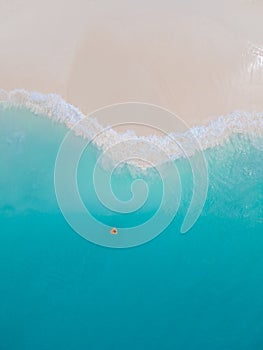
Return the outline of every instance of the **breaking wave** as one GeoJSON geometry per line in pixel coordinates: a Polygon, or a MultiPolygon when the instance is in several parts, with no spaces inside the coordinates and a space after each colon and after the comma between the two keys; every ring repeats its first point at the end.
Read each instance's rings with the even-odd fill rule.
{"type": "MultiPolygon", "coordinates": [[[[4,108],[17,108],[26,109],[37,115],[44,115],[55,121],[66,125],[68,129],[73,129],[74,133],[86,139],[91,140],[98,147],[104,151],[119,143],[131,141],[137,144],[140,149],[144,143],[148,143],[162,148],[167,156],[173,160],[184,156],[187,149],[187,156],[193,155],[196,151],[196,147],[204,150],[221,145],[229,139],[231,135],[238,134],[244,135],[248,138],[252,136],[254,144],[256,142],[254,138],[263,136],[263,112],[253,112],[235,111],[231,114],[219,116],[205,125],[193,127],[184,132],[171,132],[165,135],[138,136],[134,131],[130,130],[122,133],[117,131],[110,127],[106,128],[99,123],[96,118],[84,115],[79,109],[68,103],[60,96],[56,94],[45,94],[18,89],[8,92],[0,89],[0,105],[4,108]]],[[[147,148],[148,155],[152,165],[161,161],[157,159],[153,148],[147,148]]],[[[121,157],[115,149],[115,153],[110,155],[117,161],[121,157]]]]}

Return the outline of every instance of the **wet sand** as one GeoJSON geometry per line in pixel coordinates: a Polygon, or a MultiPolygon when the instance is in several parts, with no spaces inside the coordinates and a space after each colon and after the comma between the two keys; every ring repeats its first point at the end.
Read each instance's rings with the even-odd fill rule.
{"type": "Polygon", "coordinates": [[[156,104],[169,109],[181,117],[190,126],[201,124],[222,114],[227,114],[236,110],[263,111],[263,3],[259,1],[201,1],[197,3],[193,1],[126,1],[72,1],[64,2],[60,0],[42,2],[29,0],[22,2],[16,0],[11,2],[5,1],[0,4],[0,36],[1,44],[0,67],[0,88],[8,90],[19,88],[47,93],[51,92],[59,94],[66,100],[79,108],[86,114],[109,104],[130,101],[138,101],[156,104]]]}

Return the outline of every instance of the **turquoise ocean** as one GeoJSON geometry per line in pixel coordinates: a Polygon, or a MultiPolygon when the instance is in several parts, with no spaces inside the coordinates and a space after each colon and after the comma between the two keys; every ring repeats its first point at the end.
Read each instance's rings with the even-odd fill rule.
{"type": "MultiPolygon", "coordinates": [[[[182,156],[171,158],[170,163],[162,165],[164,174],[160,177],[155,167],[141,169],[135,164],[124,164],[111,174],[111,189],[121,201],[116,211],[105,206],[112,198],[106,187],[109,171],[107,164],[98,165],[96,171],[97,191],[94,190],[94,167],[104,150],[93,141],[81,156],[76,177],[84,205],[91,214],[90,223],[74,206],[76,202],[65,196],[65,212],[61,211],[58,191],[67,192],[67,183],[54,175],[62,142],[69,131],[71,117],[76,119],[80,112],[55,95],[38,95],[17,91],[12,96],[0,95],[0,350],[15,350],[92,349],[173,350],[263,350],[263,342],[263,118],[261,113],[237,112],[219,119],[205,128],[195,128],[195,135],[201,134],[200,145],[206,166],[207,178],[207,195],[195,223],[183,234],[181,228],[187,213],[195,185],[191,165],[197,155],[194,151],[188,159],[182,156]],[[141,178],[148,186],[147,199],[139,209],[129,210],[141,200],[122,211],[122,204],[132,198],[131,185],[141,178]],[[147,222],[145,244],[125,244],[125,235],[137,234],[143,222],[147,222]],[[68,219],[70,214],[82,230],[84,226],[87,232],[78,234],[68,219]],[[167,182],[168,197],[158,210],[162,197],[163,181],[167,182]],[[110,227],[118,228],[118,235],[110,235],[110,227]],[[162,227],[162,220],[168,222],[160,234],[154,233],[162,227]],[[98,192],[106,197],[103,205],[98,198],[98,192]],[[173,217],[171,202],[179,209],[173,217]],[[182,190],[178,192],[179,177],[182,190]],[[174,178],[174,165],[178,176],[174,178]],[[98,243],[96,236],[103,237],[98,243]],[[214,140],[209,144],[203,140],[214,140]],[[180,202],[175,200],[180,194],[180,202]]],[[[75,159],[74,147],[87,139],[75,133],[71,136],[72,148],[69,158],[75,159]]],[[[144,188],[137,181],[139,197],[145,195],[144,188]]],[[[68,175],[66,167],[60,173],[68,175]]]]}

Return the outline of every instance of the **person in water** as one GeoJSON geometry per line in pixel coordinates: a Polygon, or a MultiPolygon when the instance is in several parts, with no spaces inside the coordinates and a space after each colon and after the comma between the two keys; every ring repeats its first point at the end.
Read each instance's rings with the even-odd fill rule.
{"type": "Polygon", "coordinates": [[[116,229],[115,227],[111,229],[110,232],[111,234],[116,235],[118,233],[117,228],[116,229]]]}

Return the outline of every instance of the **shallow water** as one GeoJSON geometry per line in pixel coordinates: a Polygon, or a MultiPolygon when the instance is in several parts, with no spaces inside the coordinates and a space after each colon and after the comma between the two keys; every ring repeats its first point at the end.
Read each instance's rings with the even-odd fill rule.
{"type": "MultiPolygon", "coordinates": [[[[1,171],[0,176],[0,211],[1,227],[0,240],[1,292],[0,311],[1,348],[6,349],[148,349],[262,349],[263,343],[262,297],[263,293],[262,256],[263,199],[262,136],[258,134],[230,132],[224,142],[204,150],[208,173],[208,194],[200,216],[192,228],[185,234],[181,234],[180,230],[188,209],[194,185],[192,172],[187,159],[180,157],[172,161],[176,166],[180,178],[182,191],[177,215],[160,235],[146,244],[131,249],[110,249],[93,244],[79,236],[68,224],[62,214],[58,205],[54,187],[54,167],[60,145],[68,130],[64,125],[53,122],[44,116],[36,116],[26,108],[0,108],[1,171]]],[[[126,233],[125,228],[135,228],[147,220],[154,233],[157,221],[151,221],[160,203],[163,185],[156,171],[151,168],[141,171],[134,171],[134,165],[122,167],[112,175],[112,188],[117,196],[124,201],[132,198],[130,186],[135,179],[142,178],[148,183],[149,196],[143,207],[137,211],[129,213],[108,210],[100,203],[92,186],[92,169],[102,150],[94,144],[80,159],[78,175],[79,189],[85,204],[95,218],[101,222],[101,227],[118,227],[119,233],[115,238],[105,231],[106,244],[126,233]]],[[[164,177],[171,195],[179,198],[180,193],[174,190],[176,181],[166,164],[164,177]]],[[[171,218],[170,212],[175,213],[168,200],[162,204],[158,222],[171,218]]],[[[101,165],[98,169],[103,193],[107,190],[103,181],[108,170],[101,165]]],[[[66,209],[77,215],[73,201],[66,209]]],[[[138,202],[125,209],[130,210],[144,199],[139,197],[138,202]]],[[[82,142],[80,137],[72,136],[75,143],[82,142]]]]}

